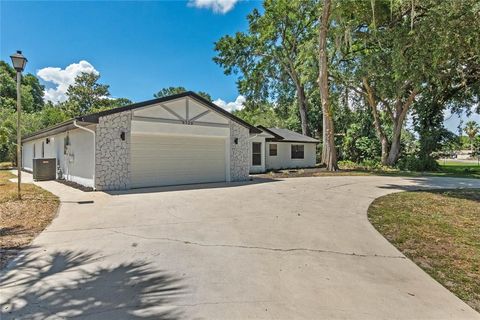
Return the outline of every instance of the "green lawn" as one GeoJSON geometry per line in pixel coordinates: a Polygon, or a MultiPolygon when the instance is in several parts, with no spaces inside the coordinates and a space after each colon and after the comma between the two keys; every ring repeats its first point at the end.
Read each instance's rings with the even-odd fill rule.
{"type": "Polygon", "coordinates": [[[464,162],[448,160],[447,161],[439,160],[438,162],[441,167],[441,172],[454,175],[472,177],[476,178],[480,178],[480,165],[478,165],[478,162],[472,162],[468,163],[464,162]]]}
{"type": "Polygon", "coordinates": [[[480,189],[462,190],[450,190],[403,192],[391,194],[377,199],[373,202],[368,211],[368,216],[371,222],[380,233],[409,258],[439,282],[476,310],[480,312],[480,189]]]}
{"type": "Polygon", "coordinates": [[[475,178],[480,179],[480,167],[475,163],[462,163],[450,161],[445,163],[439,160],[440,168],[438,171],[428,171],[424,172],[408,171],[385,167],[381,168],[372,168],[352,163],[345,164],[342,162],[339,163],[340,171],[334,172],[326,171],[323,167],[299,169],[288,169],[271,171],[265,174],[257,175],[261,177],[272,178],[306,177],[317,176],[354,176],[377,175],[392,176],[415,177],[429,176],[448,177],[471,178],[475,178]]]}

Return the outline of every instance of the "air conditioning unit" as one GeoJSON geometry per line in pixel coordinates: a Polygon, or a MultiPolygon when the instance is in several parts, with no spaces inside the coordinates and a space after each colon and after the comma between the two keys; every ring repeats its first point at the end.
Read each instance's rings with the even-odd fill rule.
{"type": "Polygon", "coordinates": [[[41,158],[37,159],[33,159],[33,179],[36,181],[56,180],[56,158],[41,158]]]}

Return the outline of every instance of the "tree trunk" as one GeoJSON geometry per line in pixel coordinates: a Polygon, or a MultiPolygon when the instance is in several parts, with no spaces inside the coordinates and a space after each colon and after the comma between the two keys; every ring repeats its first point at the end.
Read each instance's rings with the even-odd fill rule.
{"type": "Polygon", "coordinates": [[[390,150],[388,154],[388,157],[385,164],[389,166],[391,166],[395,165],[398,159],[400,154],[401,136],[401,131],[403,126],[403,122],[398,119],[394,123],[393,131],[392,135],[391,144],[390,150]]]}
{"type": "Polygon", "coordinates": [[[323,144],[322,157],[328,171],[338,171],[336,148],[335,150],[334,131],[334,127],[333,118],[331,112],[331,107],[329,103],[328,65],[327,54],[326,49],[327,35],[329,24],[329,20],[331,5],[331,0],[324,0],[323,7],[323,12],[319,22],[320,27],[319,34],[319,86],[321,97],[323,116],[323,133],[324,139],[323,144]]]}
{"type": "Polygon", "coordinates": [[[367,102],[371,109],[374,120],[374,125],[377,136],[381,143],[381,161],[382,165],[387,165],[388,161],[389,149],[389,143],[386,135],[381,125],[380,121],[380,117],[378,113],[377,107],[377,103],[372,89],[369,84],[367,79],[363,77],[363,84],[366,92],[366,96],[367,102]]]}
{"type": "Polygon", "coordinates": [[[301,122],[302,134],[305,135],[309,136],[308,124],[307,117],[307,103],[304,86],[301,84],[297,84],[297,98],[299,109],[301,122]]]}
{"type": "Polygon", "coordinates": [[[415,88],[412,90],[406,100],[403,102],[401,98],[397,98],[395,105],[395,114],[387,101],[380,99],[385,107],[393,123],[393,131],[391,139],[391,145],[389,145],[388,139],[386,134],[382,127],[379,112],[377,108],[377,99],[375,94],[366,77],[362,79],[364,90],[364,94],[367,100],[367,104],[370,106],[374,120],[375,131],[381,143],[382,148],[381,159],[382,165],[392,166],[395,165],[398,160],[400,154],[401,138],[401,133],[408,111],[413,103],[418,92],[415,88]]]}
{"type": "Polygon", "coordinates": [[[321,162],[322,164],[326,164],[327,162],[326,158],[327,152],[327,146],[326,142],[327,140],[326,131],[328,131],[324,128],[326,128],[326,118],[324,113],[322,111],[322,147],[321,162]]]}
{"type": "Polygon", "coordinates": [[[397,101],[396,106],[396,111],[395,115],[392,115],[393,129],[391,144],[389,155],[387,161],[387,165],[391,166],[395,165],[398,160],[400,155],[401,139],[401,135],[403,127],[408,111],[413,103],[418,92],[415,88],[409,95],[407,99],[403,102],[399,98],[397,101]]]}
{"type": "Polygon", "coordinates": [[[387,165],[388,161],[389,149],[389,144],[387,139],[385,136],[380,138],[381,142],[381,164],[383,165],[387,165]]]}

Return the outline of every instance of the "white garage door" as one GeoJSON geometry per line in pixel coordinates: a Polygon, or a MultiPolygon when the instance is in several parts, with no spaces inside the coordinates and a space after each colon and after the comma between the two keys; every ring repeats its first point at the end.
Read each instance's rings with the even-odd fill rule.
{"type": "Polygon", "coordinates": [[[149,134],[132,134],[131,141],[131,184],[133,188],[144,187],[213,182],[226,181],[225,172],[225,138],[153,135],[149,134]]]}

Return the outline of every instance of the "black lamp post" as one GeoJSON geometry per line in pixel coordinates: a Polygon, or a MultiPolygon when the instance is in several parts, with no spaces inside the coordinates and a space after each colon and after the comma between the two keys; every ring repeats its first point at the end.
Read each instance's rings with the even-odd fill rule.
{"type": "Polygon", "coordinates": [[[21,51],[17,51],[16,53],[10,56],[12,61],[13,66],[16,71],[17,91],[17,151],[17,161],[18,183],[18,199],[21,200],[21,169],[22,165],[21,148],[21,89],[20,91],[21,85],[21,74],[26,66],[27,60],[23,55],[21,51]]]}

